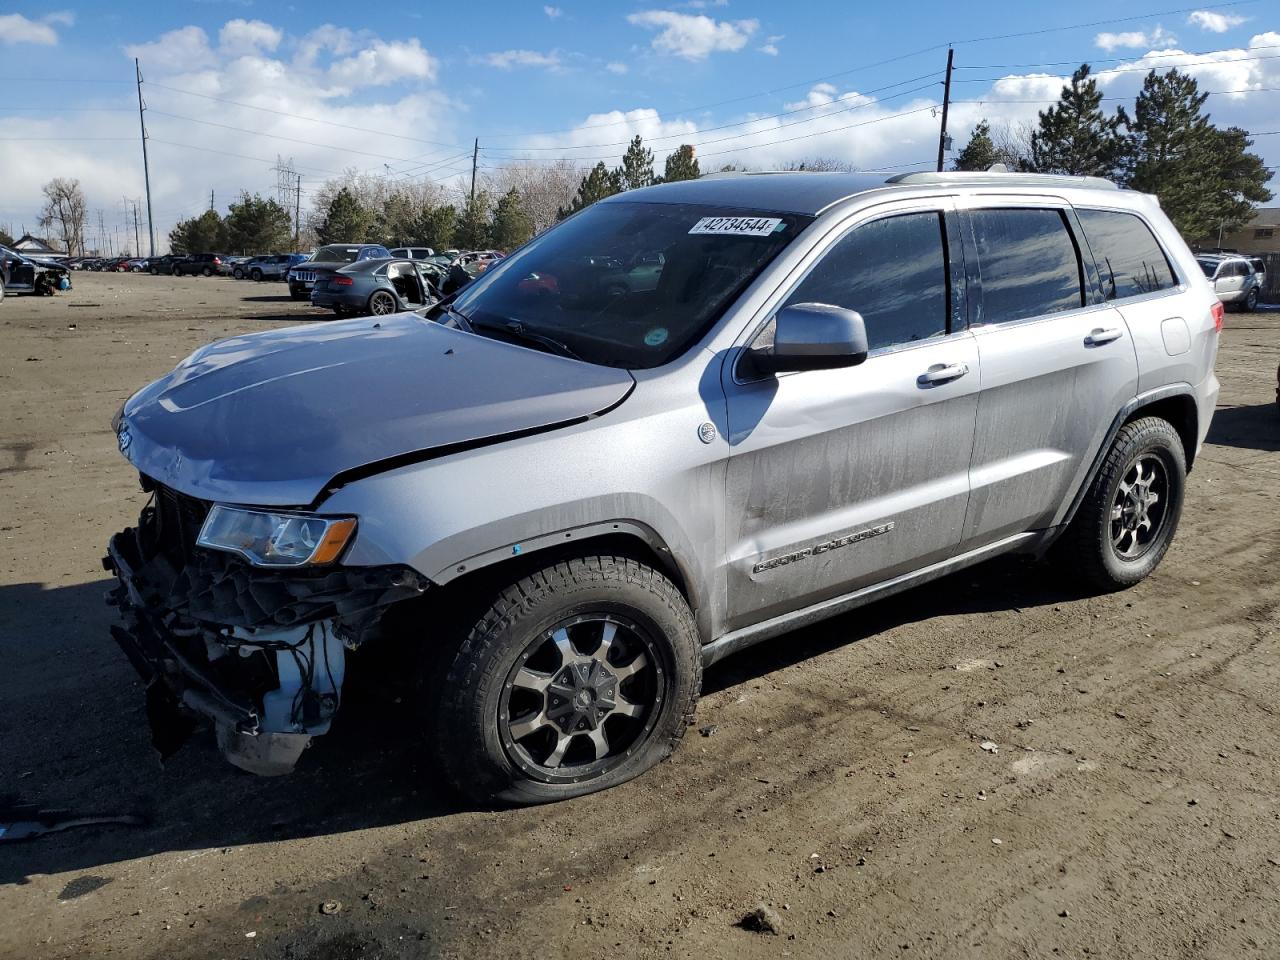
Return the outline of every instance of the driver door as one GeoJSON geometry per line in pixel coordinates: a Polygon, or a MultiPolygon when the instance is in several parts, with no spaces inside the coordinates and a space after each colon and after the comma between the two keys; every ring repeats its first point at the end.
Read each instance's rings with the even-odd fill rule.
{"type": "MultiPolygon", "coordinates": [[[[969,496],[969,471],[980,381],[978,351],[967,326],[962,249],[952,207],[936,200],[881,207],[831,241],[802,278],[771,307],[771,314],[789,303],[827,303],[857,311],[864,317],[870,351],[866,362],[850,368],[778,374],[743,381],[739,364],[727,363],[724,375],[730,436],[726,502],[728,630],[736,629],[833,598],[946,558],[958,548],[969,496]]],[[[769,318],[752,343],[772,335],[769,318]]]]}

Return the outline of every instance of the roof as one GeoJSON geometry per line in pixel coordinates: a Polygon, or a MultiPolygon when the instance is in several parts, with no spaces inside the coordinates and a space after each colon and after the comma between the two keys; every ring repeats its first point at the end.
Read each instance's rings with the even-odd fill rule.
{"type": "Polygon", "coordinates": [[[633,190],[608,198],[605,202],[692,203],[733,208],[815,215],[837,202],[866,191],[886,187],[883,175],[848,173],[776,172],[720,174],[633,190]]]}
{"type": "Polygon", "coordinates": [[[14,248],[22,252],[58,252],[47,241],[29,234],[25,234],[13,244],[14,248]]]}
{"type": "Polygon", "coordinates": [[[776,172],[730,172],[634,190],[608,198],[605,202],[693,203],[742,209],[816,215],[839,202],[872,190],[910,187],[941,186],[981,186],[1078,188],[1116,191],[1116,184],[1102,178],[995,172],[925,172],[897,175],[886,180],[883,175],[863,173],[780,171],[776,172]]]}

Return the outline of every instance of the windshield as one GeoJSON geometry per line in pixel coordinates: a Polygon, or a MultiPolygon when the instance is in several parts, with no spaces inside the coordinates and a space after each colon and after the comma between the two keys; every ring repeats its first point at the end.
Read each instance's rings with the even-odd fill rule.
{"type": "Polygon", "coordinates": [[[320,248],[315,254],[313,258],[315,262],[337,262],[350,263],[355,261],[360,253],[361,247],[353,245],[331,245],[320,248]]]}
{"type": "Polygon", "coordinates": [[[700,205],[630,202],[598,203],[536,239],[510,257],[496,261],[483,276],[461,292],[451,307],[481,333],[509,331],[523,343],[539,338],[564,346],[563,353],[606,366],[636,369],[657,367],[679,356],[708,330],[728,305],[813,219],[808,216],[715,208],[700,205]]]}

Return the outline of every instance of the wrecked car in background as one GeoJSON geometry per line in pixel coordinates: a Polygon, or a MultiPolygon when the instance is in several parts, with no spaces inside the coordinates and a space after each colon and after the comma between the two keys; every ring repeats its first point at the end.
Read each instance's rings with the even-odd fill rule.
{"type": "MultiPolygon", "coordinates": [[[[1071,571],[1099,590],[1122,590],[1154,572],[1174,538],[1189,470],[1208,430],[1219,388],[1213,369],[1224,308],[1156,199],[1091,178],[989,174],[730,174],[634,190],[594,203],[493,264],[453,297],[423,310],[238,336],[204,347],[126,401],[114,422],[117,443],[151,497],[137,525],[111,538],[107,560],[124,620],[112,633],[144,677],[156,745],[170,750],[196,716],[212,720],[225,756],[263,774],[289,770],[310,738],[327,730],[363,648],[388,641],[421,654],[423,726],[433,742],[431,774],[481,802],[541,803],[622,784],[668,756],[692,721],[704,666],[758,642],[1007,552],[1041,555],[1058,543],[1071,571]]],[[[342,277],[345,263],[293,269],[342,277]]]]}
{"type": "Polygon", "coordinates": [[[40,295],[51,295],[55,292],[69,290],[71,286],[70,270],[68,266],[58,261],[29,257],[0,244],[0,300],[7,294],[30,293],[40,295]]]}

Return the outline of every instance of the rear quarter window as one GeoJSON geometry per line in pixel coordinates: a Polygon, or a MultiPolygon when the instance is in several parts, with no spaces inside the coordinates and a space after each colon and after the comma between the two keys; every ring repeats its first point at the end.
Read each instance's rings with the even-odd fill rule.
{"type": "Polygon", "coordinates": [[[1077,209],[1077,214],[1098,269],[1105,300],[1119,300],[1173,288],[1178,282],[1167,258],[1147,225],[1136,215],[1122,212],[1084,209],[1077,209]]]}

